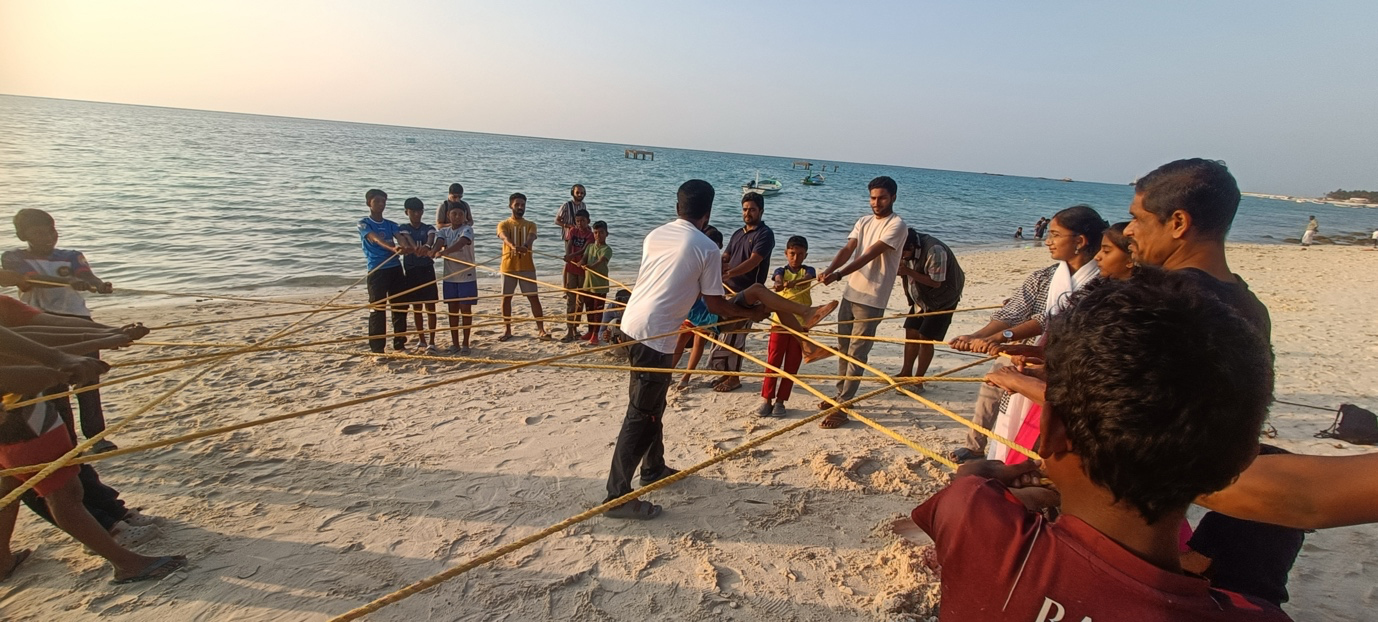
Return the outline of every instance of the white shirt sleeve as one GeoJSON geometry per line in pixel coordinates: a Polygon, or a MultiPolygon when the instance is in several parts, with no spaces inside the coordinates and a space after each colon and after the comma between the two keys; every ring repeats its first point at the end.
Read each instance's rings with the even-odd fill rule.
{"type": "Polygon", "coordinates": [[[710,252],[706,252],[702,258],[703,266],[699,281],[700,294],[706,296],[722,296],[724,292],[722,280],[722,259],[715,248],[710,252]]]}
{"type": "Polygon", "coordinates": [[[887,245],[893,250],[901,250],[907,237],[907,229],[906,225],[902,219],[897,216],[889,220],[879,240],[887,245]]]}

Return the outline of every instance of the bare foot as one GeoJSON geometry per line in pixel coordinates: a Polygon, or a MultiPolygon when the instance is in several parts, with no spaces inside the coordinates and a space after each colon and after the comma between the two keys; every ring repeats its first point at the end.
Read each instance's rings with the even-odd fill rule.
{"type": "Polygon", "coordinates": [[[803,324],[806,329],[808,329],[819,323],[837,308],[839,301],[832,301],[824,305],[814,308],[814,310],[803,324]]]}

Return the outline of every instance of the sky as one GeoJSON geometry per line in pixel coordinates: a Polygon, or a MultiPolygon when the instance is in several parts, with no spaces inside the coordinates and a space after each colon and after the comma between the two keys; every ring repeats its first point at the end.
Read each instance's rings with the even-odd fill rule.
{"type": "Polygon", "coordinates": [[[1378,9],[1372,0],[1296,2],[1163,1],[800,2],[374,1],[0,0],[0,93],[668,147],[1124,183],[1172,159],[1200,156],[1226,160],[1246,191],[1313,196],[1338,188],[1378,190],[1378,9]]]}

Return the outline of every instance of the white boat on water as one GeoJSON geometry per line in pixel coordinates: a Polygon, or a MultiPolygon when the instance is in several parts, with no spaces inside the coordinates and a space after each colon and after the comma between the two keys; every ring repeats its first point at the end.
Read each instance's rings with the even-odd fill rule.
{"type": "Polygon", "coordinates": [[[753,192],[767,196],[771,196],[779,193],[782,189],[783,185],[780,181],[773,179],[761,179],[758,171],[755,179],[746,183],[742,187],[742,195],[753,192]]]}

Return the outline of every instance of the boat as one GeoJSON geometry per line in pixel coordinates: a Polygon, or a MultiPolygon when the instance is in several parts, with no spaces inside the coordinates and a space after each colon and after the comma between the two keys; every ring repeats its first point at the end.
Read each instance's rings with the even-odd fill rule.
{"type": "Polygon", "coordinates": [[[761,179],[758,171],[756,177],[753,181],[748,182],[742,186],[742,194],[753,193],[761,194],[764,196],[771,196],[779,193],[782,189],[783,185],[780,181],[773,179],[761,179]]]}
{"type": "Polygon", "coordinates": [[[804,185],[815,186],[824,185],[825,181],[824,175],[820,173],[816,173],[805,177],[802,182],[804,185]]]}

